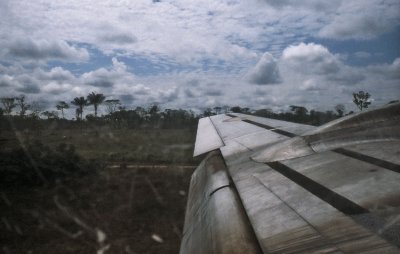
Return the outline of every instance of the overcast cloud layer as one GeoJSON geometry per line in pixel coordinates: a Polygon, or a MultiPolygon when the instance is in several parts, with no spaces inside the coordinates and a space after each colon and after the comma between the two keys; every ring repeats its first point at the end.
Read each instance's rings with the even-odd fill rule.
{"type": "Polygon", "coordinates": [[[351,101],[352,92],[364,90],[372,94],[373,105],[378,106],[400,98],[400,2],[396,0],[351,0],[347,1],[289,0],[251,0],[247,1],[227,0],[212,0],[158,1],[146,0],[126,1],[106,0],[102,1],[76,0],[65,1],[55,0],[1,0],[0,5],[0,91],[1,97],[25,94],[30,101],[42,101],[52,110],[58,100],[69,101],[78,96],[85,96],[92,91],[104,93],[108,99],[120,99],[127,108],[158,103],[164,108],[177,107],[197,109],[224,105],[285,110],[290,105],[304,105],[310,109],[329,110],[339,103],[345,104],[347,110],[356,110],[351,101]]]}

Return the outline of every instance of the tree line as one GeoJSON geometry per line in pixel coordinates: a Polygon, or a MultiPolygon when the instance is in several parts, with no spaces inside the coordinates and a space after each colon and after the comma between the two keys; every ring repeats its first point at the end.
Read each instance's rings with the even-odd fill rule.
{"type": "MultiPolygon", "coordinates": [[[[66,101],[59,101],[55,106],[55,110],[47,110],[43,111],[35,102],[28,103],[24,94],[17,97],[6,97],[0,98],[2,106],[0,109],[0,116],[16,119],[35,120],[39,121],[44,119],[61,121],[65,123],[77,122],[81,124],[90,123],[90,124],[103,125],[109,124],[116,128],[176,128],[195,127],[199,118],[229,112],[249,114],[277,119],[314,125],[320,125],[353,112],[346,112],[346,107],[342,104],[338,104],[331,110],[325,111],[309,110],[305,107],[297,105],[290,105],[290,111],[279,113],[275,113],[271,109],[265,108],[256,110],[244,107],[236,106],[217,106],[213,108],[208,108],[199,114],[195,114],[192,110],[176,109],[166,109],[162,110],[156,103],[147,107],[137,107],[134,109],[128,109],[122,105],[121,101],[117,99],[107,99],[105,95],[101,93],[90,92],[86,97],[82,96],[73,98],[68,104],[66,101]],[[70,109],[72,104],[75,108],[75,117],[71,120],[65,119],[66,110],[70,109]],[[84,110],[89,106],[93,106],[94,114],[86,114],[85,119],[83,116],[84,110]],[[98,116],[98,110],[100,106],[104,106],[106,113],[105,115],[98,116]],[[59,116],[59,111],[61,114],[61,119],[59,116]]],[[[353,93],[353,101],[357,107],[361,110],[369,107],[371,103],[371,96],[368,92],[360,91],[357,93],[353,93]]]]}

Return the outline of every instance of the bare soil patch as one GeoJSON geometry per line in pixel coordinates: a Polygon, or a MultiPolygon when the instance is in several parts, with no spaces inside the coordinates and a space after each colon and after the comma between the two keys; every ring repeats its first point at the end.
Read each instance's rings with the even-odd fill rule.
{"type": "Polygon", "coordinates": [[[182,231],[185,208],[190,178],[194,168],[181,167],[172,165],[164,165],[168,168],[162,167],[112,168],[108,167],[94,175],[90,175],[48,188],[39,187],[30,189],[2,190],[0,200],[1,219],[0,234],[0,245],[4,253],[139,253],[178,253],[182,231]]]}

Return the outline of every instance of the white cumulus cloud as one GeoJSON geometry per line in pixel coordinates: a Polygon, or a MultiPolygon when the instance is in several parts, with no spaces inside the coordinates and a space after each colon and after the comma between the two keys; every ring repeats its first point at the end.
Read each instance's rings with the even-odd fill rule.
{"type": "Polygon", "coordinates": [[[282,56],[282,60],[289,66],[300,72],[305,73],[313,73],[323,75],[334,73],[338,72],[339,68],[339,62],[336,56],[329,52],[327,48],[321,45],[312,43],[304,44],[306,43],[300,43],[300,44],[292,46],[287,47],[283,52],[282,56]]]}
{"type": "Polygon", "coordinates": [[[14,59],[34,60],[38,61],[42,60],[46,61],[55,60],[70,62],[78,62],[87,61],[89,58],[89,54],[87,50],[83,48],[78,48],[67,43],[67,42],[60,40],[51,40],[45,39],[33,40],[28,37],[26,38],[22,38],[14,39],[8,42],[1,43],[2,48],[0,52],[2,53],[3,57],[14,59]]]}
{"type": "Polygon", "coordinates": [[[277,60],[269,53],[267,52],[262,55],[262,56],[258,63],[251,69],[247,76],[247,80],[248,79],[250,83],[261,85],[264,85],[280,83],[281,80],[279,72],[279,68],[277,64],[277,60]]]}

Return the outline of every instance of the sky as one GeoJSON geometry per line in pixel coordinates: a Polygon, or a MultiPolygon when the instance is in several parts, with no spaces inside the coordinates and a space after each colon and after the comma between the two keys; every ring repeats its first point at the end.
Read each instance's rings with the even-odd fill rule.
{"type": "Polygon", "coordinates": [[[109,99],[120,99],[126,109],[158,103],[163,108],[180,108],[200,110],[210,107],[228,105],[255,108],[269,108],[276,111],[288,110],[289,105],[300,105],[317,110],[332,110],[336,104],[345,104],[346,111],[357,110],[352,101],[352,93],[362,90],[372,94],[372,105],[377,107],[400,98],[400,0],[334,0],[330,1],[310,0],[184,0],[100,0],[0,0],[0,98],[24,94],[29,102],[40,102],[47,109],[54,110],[58,101],[70,102],[74,97],[85,96],[91,92],[102,93],[109,99]]]}

